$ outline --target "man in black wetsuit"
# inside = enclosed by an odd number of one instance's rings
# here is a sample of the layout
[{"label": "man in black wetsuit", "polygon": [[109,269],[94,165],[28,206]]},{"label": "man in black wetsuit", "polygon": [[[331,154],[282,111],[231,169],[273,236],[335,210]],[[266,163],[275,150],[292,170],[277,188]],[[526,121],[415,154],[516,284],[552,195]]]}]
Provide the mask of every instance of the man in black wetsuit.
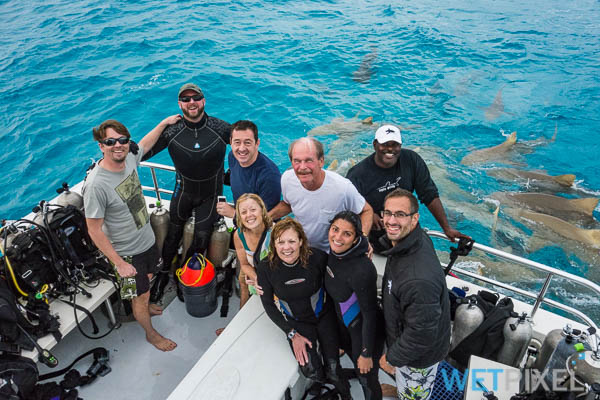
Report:
[{"label": "man in black wetsuit", "polygon": [[373,224],[369,239],[373,244],[375,251],[380,252],[382,248],[377,240],[385,234],[382,218],[380,216],[386,195],[397,188],[401,188],[411,192],[415,191],[421,203],[425,204],[435,218],[446,235],[452,240],[463,237],[468,237],[450,226],[436,186],[431,177],[427,166],[421,157],[414,151],[407,149],[402,149],[402,142],[400,130],[392,125],[384,125],[377,129],[373,145],[375,152],[350,169],[346,177],[352,182],[359,192],[373,208]]},{"label": "man in black wetsuit", "polygon": [[[231,125],[224,121],[205,114],[205,98],[200,88],[192,83],[186,83],[180,89],[178,95],[178,104],[184,116],[179,122],[167,127],[154,146],[144,155],[143,160],[147,160],[167,147],[176,171],[176,183],[170,205],[170,225],[163,249],[164,270],[168,271],[178,248],[182,235],[184,225],[194,210],[195,215],[194,240],[190,250],[201,253],[207,248],[213,226],[219,216],[216,212],[216,199],[223,191],[224,160],[227,146],[230,141]],[[163,294],[153,294],[157,301]]]}]

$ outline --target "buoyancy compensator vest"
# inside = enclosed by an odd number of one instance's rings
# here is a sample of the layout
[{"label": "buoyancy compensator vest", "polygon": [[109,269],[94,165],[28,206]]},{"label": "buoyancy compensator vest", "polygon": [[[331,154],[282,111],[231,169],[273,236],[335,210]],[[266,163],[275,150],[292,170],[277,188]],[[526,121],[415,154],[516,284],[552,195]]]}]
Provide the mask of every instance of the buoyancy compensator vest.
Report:
[{"label": "buoyancy compensator vest", "polygon": [[484,319],[482,323],[470,334],[466,337],[450,352],[449,356],[458,362],[462,367],[466,367],[470,356],[474,355],[493,360],[497,358],[498,353],[504,342],[503,328],[506,321],[513,312],[513,303],[511,299],[506,297],[499,300],[499,295],[482,290],[476,295],[469,296],[475,298],[476,305],[483,311]]}]

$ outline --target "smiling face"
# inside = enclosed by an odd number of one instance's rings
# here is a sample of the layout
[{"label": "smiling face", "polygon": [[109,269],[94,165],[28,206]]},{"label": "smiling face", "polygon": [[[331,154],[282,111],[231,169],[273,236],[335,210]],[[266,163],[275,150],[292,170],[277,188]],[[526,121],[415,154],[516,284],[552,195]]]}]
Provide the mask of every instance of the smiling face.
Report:
[{"label": "smiling face", "polygon": [[324,162],[324,158],[318,158],[317,151],[314,145],[309,141],[301,141],[295,144],[291,152],[291,160],[293,169],[303,187],[308,190],[318,190],[324,181],[325,173],[322,169]]},{"label": "smiling face", "polygon": [[358,240],[354,226],[350,222],[340,218],[337,218],[331,225],[328,236],[329,238],[329,242],[332,252],[339,254],[349,250]]},{"label": "smiling face", "polygon": [[252,199],[247,199],[239,203],[239,211],[244,228],[248,230],[252,230],[263,226],[262,213],[262,209],[256,201]]},{"label": "smiling face", "polygon": [[397,162],[400,155],[401,144],[395,141],[390,140],[382,144],[375,140],[373,144],[375,152],[375,161],[377,165],[383,168],[390,168],[394,166]]},{"label": "smiling face", "polygon": [[250,129],[239,130],[233,129],[231,136],[231,148],[234,156],[242,167],[247,167],[253,164],[256,160],[258,156],[258,149],[260,142],[260,140],[255,141],[254,132]]},{"label": "smiling face", "polygon": [[[384,212],[383,221],[388,239],[395,245],[409,234],[416,226],[419,220],[419,212],[412,213],[410,201],[408,197],[391,197],[386,200],[384,206]],[[395,217],[399,213],[406,215],[401,217]]]},{"label": "smiling face", "polygon": [[178,101],[178,104],[184,116],[184,118],[192,122],[198,122],[202,117],[204,113],[205,101],[205,97],[198,101],[194,100],[193,97],[199,95],[196,91],[188,89],[181,93],[182,94],[178,98],[187,97],[191,98],[189,102]]},{"label": "smiling face", "polygon": [[279,258],[284,262],[288,264],[293,264],[299,259],[300,255],[300,249],[303,243],[298,234],[294,229],[290,228],[282,232],[280,236],[274,239],[275,241],[275,249]]},{"label": "smiling face", "polygon": [[[117,141],[114,145],[110,146],[102,143],[99,143],[100,148],[104,155],[104,158],[118,164],[120,164],[124,162],[129,152],[129,143],[125,144],[121,144]],[[120,134],[110,127],[105,130],[106,135],[103,140],[103,141],[110,138],[114,139],[118,139],[125,136]]]}]

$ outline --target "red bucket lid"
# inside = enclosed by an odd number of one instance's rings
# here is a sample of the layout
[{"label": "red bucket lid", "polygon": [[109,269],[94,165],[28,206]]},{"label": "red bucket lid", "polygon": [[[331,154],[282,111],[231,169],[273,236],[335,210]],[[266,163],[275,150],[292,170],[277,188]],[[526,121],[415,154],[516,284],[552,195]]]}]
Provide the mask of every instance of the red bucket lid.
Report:
[{"label": "red bucket lid", "polygon": [[[212,281],[215,275],[215,270],[213,265],[208,259],[203,259],[206,263],[202,267],[202,258],[198,264],[192,255],[183,267],[178,270],[178,275],[181,282],[186,286],[196,287],[205,285]],[[189,268],[190,263],[197,268],[199,263],[200,265],[200,269]]]}]

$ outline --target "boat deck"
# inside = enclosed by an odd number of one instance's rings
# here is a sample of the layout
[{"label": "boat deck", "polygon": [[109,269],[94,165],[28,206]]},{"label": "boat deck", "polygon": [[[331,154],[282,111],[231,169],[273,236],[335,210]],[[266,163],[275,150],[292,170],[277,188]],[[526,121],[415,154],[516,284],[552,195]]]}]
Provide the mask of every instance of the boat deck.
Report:
[{"label": "boat deck", "polygon": [[[161,316],[152,317],[153,325],[159,333],[175,341],[178,345],[176,349],[170,352],[162,352],[156,349],[145,340],[143,328],[136,322],[126,322],[103,339],[95,340],[86,339],[76,328],[51,350],[59,360],[59,369],[67,366],[77,356],[95,347],[102,346],[110,352],[110,364],[112,371],[107,375],[99,378],[88,386],[79,389],[79,395],[84,399],[145,399],[162,400],[167,398],[172,391],[216,339],[215,330],[224,327],[236,314],[239,309],[239,298],[232,296],[229,303],[229,315],[225,318],[220,317],[219,308],[210,316],[203,318],[195,318],[188,315],[184,304],[176,299],[171,302]],[[98,308],[93,314],[102,333],[107,331],[109,321]],[[75,367],[83,375],[93,360],[91,356],[79,362]],[[91,326],[86,319],[82,325],[85,332],[91,334]],[[46,367],[38,363],[41,374],[52,371]]]}]

